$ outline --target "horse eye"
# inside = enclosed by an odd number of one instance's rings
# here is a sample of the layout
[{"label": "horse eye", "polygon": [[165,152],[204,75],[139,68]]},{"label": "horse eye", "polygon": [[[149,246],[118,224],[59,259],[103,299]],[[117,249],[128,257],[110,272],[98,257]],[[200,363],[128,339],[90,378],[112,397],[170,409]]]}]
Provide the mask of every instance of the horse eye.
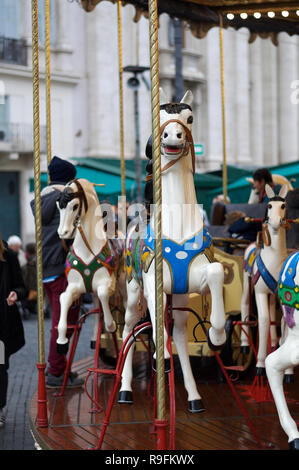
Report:
[{"label": "horse eye", "polygon": [[189,116],[187,120],[187,122],[188,124],[192,124],[193,122],[193,116]]},{"label": "horse eye", "polygon": [[272,207],[272,205],[270,204],[268,204],[268,209],[271,209]]},{"label": "horse eye", "polygon": [[79,206],[78,204],[75,204],[73,208],[73,211],[77,210]]},{"label": "horse eye", "polygon": [[282,204],[281,209],[285,209],[286,205],[284,204]]}]

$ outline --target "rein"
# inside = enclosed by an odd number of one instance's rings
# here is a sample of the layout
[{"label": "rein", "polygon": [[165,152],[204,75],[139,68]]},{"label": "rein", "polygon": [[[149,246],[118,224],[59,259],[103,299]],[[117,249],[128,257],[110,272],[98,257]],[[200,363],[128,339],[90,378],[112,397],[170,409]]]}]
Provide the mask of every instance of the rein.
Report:
[{"label": "rein", "polygon": [[[187,151],[183,152],[178,158],[170,161],[161,169],[161,173],[162,173],[171,167],[179,161],[182,157],[186,155],[188,151],[188,147],[189,146],[191,150],[192,159],[193,173],[194,176],[195,172],[195,158],[194,143],[193,139],[192,134],[188,127],[178,119],[171,119],[167,121],[160,127],[160,136],[161,136],[166,126],[170,123],[175,122],[180,124],[184,129],[186,133],[188,143],[188,146],[185,143],[185,146]],[[150,181],[154,175],[150,174],[146,176],[145,181]]]}]

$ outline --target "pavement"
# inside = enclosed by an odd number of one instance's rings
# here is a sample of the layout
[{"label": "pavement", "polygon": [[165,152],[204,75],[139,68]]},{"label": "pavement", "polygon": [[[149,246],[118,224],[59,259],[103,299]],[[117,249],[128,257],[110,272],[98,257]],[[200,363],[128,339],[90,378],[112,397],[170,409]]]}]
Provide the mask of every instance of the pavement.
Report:
[{"label": "pavement", "polygon": [[[5,408],[6,418],[6,425],[0,429],[0,450],[34,450],[35,448],[29,425],[29,410],[31,398],[33,394],[37,389],[38,375],[36,365],[38,361],[38,328],[37,315],[31,314],[28,319],[23,319],[26,343],[24,347],[10,358],[10,365],[8,373],[9,381],[8,387],[7,404]],[[86,319],[81,332],[74,360],[75,362],[91,355],[90,343],[93,327],[93,315]],[[51,325],[51,319],[47,318],[44,322],[45,340],[45,357],[47,360],[48,354],[48,348]]]}]

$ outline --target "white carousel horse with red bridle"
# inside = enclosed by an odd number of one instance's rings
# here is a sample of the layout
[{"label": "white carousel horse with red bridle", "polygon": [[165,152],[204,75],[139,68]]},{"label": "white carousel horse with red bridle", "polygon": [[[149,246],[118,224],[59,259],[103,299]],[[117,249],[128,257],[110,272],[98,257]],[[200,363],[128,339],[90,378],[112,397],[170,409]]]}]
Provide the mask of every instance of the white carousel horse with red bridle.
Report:
[{"label": "white carousel horse with red bridle", "polygon": [[[226,336],[224,328],[225,316],[223,297],[224,272],[221,263],[214,262],[212,240],[204,225],[201,209],[197,202],[194,182],[195,162],[193,141],[191,131],[193,119],[191,106],[192,94],[189,90],[180,103],[166,103],[160,106],[162,201],[161,215],[162,219],[163,259],[163,304],[165,308],[167,295],[173,295],[173,326],[172,337],[177,350],[183,372],[184,384],[188,394],[189,412],[204,412],[204,407],[193,376],[188,351],[187,325],[188,312],[175,309],[186,307],[190,293],[203,294],[210,291],[212,300],[210,320],[211,326],[208,332],[208,341],[211,346],[219,350],[226,341]],[[132,233],[128,233],[126,242],[127,262],[127,305],[123,340],[129,334],[134,324],[141,319],[137,306],[141,287],[151,318],[154,342],[156,337],[155,302],[155,290],[154,223],[152,217],[143,234],[139,234],[139,238],[133,238]],[[122,381],[118,403],[132,403],[132,358],[133,352],[132,347],[126,359],[122,375]],[[167,348],[167,333],[164,329],[164,347],[165,371],[171,355]],[[147,180],[152,179],[149,174]]]},{"label": "white carousel horse with red bridle", "polygon": [[[285,198],[288,190],[287,186],[283,186],[277,196],[269,185],[266,185],[266,193],[269,199],[267,206],[265,218],[263,225],[263,245],[261,249],[258,248],[257,243],[250,244],[245,251],[244,256],[244,267],[243,288],[241,304],[241,315],[242,321],[248,321],[250,314],[250,297],[254,292],[258,314],[258,331],[259,343],[257,355],[256,372],[259,377],[265,374],[265,361],[268,349],[268,337],[270,328],[271,343],[271,347],[275,347],[277,343],[277,334],[275,325],[270,326],[271,322],[275,322],[276,310],[276,294],[278,277],[284,261],[287,256],[286,237],[286,229],[287,225],[286,216],[286,203]],[[241,346],[244,350],[249,349],[248,330],[248,326],[244,326],[245,333],[242,329],[241,336]]]},{"label": "white carousel horse with red bridle", "polygon": [[[75,179],[62,188],[53,186],[61,192],[60,198],[57,203],[60,213],[60,223],[57,231],[61,239],[74,239],[71,249],[67,256],[67,287],[60,297],[61,312],[58,327],[57,350],[62,353],[66,353],[68,348],[68,340],[66,336],[67,326],[67,316],[70,306],[84,293],[92,293],[100,302],[103,314],[105,328],[107,332],[115,332],[116,325],[110,310],[109,299],[117,289],[125,288],[124,274],[120,268],[121,259],[123,254],[123,242],[120,237],[113,243],[109,240],[105,231],[101,207],[93,184],[84,179]],[[125,300],[125,290],[121,295]],[[96,338],[96,330],[93,334]],[[95,331],[97,323],[95,321]]]},{"label": "white carousel horse with red bridle", "polygon": [[286,338],[279,348],[267,356],[265,363],[268,380],[276,406],[281,425],[288,437],[289,449],[294,450],[299,450],[299,432],[296,423],[290,414],[287,404],[283,389],[283,378],[286,370],[294,367],[299,364],[299,253],[298,251],[288,256],[284,263],[283,267],[279,276],[278,287],[278,296],[281,304],[285,326],[287,330]]}]

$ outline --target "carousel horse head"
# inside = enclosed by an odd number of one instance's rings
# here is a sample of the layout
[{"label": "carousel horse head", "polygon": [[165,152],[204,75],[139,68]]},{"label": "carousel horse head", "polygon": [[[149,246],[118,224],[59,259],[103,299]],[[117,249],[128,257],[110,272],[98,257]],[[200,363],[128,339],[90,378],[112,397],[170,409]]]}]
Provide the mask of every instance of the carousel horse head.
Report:
[{"label": "carousel horse head", "polygon": [[60,223],[57,231],[60,238],[65,239],[74,238],[74,233],[81,220],[86,214],[88,210],[90,201],[93,199],[98,201],[97,198],[96,193],[93,187],[93,184],[83,179],[75,179],[68,183],[61,192],[57,205],[60,212]]},{"label": "carousel horse head", "polygon": [[[160,112],[161,152],[164,157],[168,160],[176,159],[188,154],[189,146],[193,144],[191,133],[193,120],[192,110],[191,105],[193,97],[191,91],[187,91],[180,103],[174,103],[166,102],[160,105]],[[161,89],[161,95],[163,92]]]},{"label": "carousel horse head", "polygon": [[265,217],[265,223],[272,228],[273,232],[276,233],[280,227],[286,225],[286,196],[288,189],[286,185],[282,186],[278,195],[276,195],[270,186],[266,184],[265,188],[268,199],[269,199],[267,205]]},{"label": "carousel horse head", "polygon": [[[162,89],[160,88],[161,103],[160,106],[160,131],[161,139],[160,138],[161,147],[162,173],[173,165],[183,157],[188,155],[190,150],[192,157],[192,169],[194,174],[195,168],[195,162],[194,145],[191,130],[192,132],[193,115],[191,105],[193,98],[192,92],[189,89],[179,103],[169,103]],[[145,189],[145,198],[148,203],[152,203],[152,135],[147,142],[145,153],[149,161],[146,168],[147,175]]]}]

